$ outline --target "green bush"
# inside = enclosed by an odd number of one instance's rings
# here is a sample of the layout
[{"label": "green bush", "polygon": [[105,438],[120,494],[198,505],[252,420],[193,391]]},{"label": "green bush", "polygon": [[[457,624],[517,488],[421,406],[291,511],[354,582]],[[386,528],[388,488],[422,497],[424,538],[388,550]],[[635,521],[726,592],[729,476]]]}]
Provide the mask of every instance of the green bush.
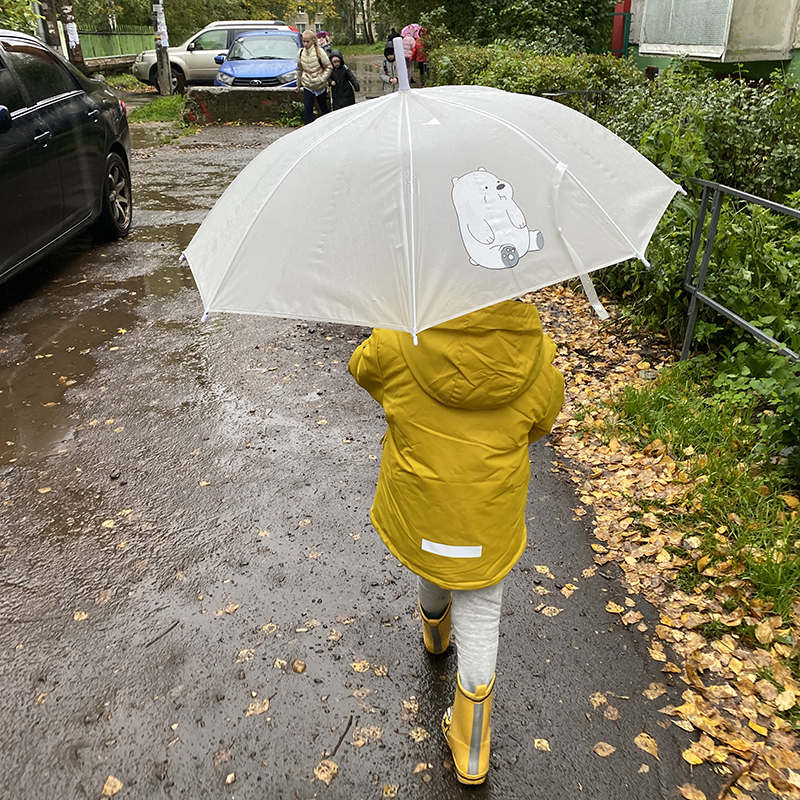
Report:
[{"label": "green bush", "polygon": [[656,81],[625,86],[614,104],[606,107],[600,121],[669,173],[710,179],[760,196],[781,198],[798,189],[797,177],[800,173],[800,93],[797,79],[776,71],[770,83],[755,84],[733,77],[716,80],[710,70],[696,62],[680,61],[663,73]]},{"label": "green bush", "polygon": [[[608,92],[608,102],[617,102],[613,98],[616,93],[645,82],[642,73],[630,62],[610,56],[580,53],[571,55],[539,54],[533,49],[522,49],[518,46],[497,43],[483,48],[475,45],[452,44],[441,47],[432,53],[431,62],[432,74],[436,85],[459,84],[489,86],[511,92],[541,95],[548,92],[577,91]],[[584,105],[583,96],[563,98],[569,104],[582,109]]]}]

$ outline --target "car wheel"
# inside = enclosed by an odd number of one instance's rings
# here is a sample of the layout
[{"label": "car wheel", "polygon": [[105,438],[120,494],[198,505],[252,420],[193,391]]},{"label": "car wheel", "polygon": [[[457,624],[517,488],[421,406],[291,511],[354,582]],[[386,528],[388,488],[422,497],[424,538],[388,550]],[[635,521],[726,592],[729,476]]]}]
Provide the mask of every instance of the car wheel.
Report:
[{"label": "car wheel", "polygon": [[111,238],[121,238],[127,236],[130,231],[132,222],[132,185],[129,171],[123,159],[116,153],[110,153],[107,159],[103,187],[102,210],[97,223],[97,228],[100,233]]}]

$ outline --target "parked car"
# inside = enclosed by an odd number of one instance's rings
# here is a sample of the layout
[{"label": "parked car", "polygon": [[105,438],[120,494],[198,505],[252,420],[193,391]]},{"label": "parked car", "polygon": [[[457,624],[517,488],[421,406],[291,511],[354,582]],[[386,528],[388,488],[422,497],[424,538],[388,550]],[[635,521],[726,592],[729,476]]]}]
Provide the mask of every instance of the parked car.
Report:
[{"label": "parked car", "polygon": [[219,55],[214,60],[221,66],[214,80],[214,85],[234,87],[296,87],[297,75],[297,55],[302,44],[300,35],[296,32],[272,31],[244,32],[237,37],[226,55]]},{"label": "parked car", "polygon": [[[218,68],[215,57],[228,51],[231,44],[238,35],[249,30],[280,30],[293,33],[292,28],[281,20],[240,20],[238,21],[219,21],[210,24],[178,46],[168,48],[173,87],[173,92],[177,85],[179,75],[183,75],[185,84],[202,83],[212,83]],[[154,86],[158,85],[157,75],[156,50],[149,50],[138,54],[131,69],[133,75],[142,82]]]},{"label": "parked car", "polygon": [[132,197],[130,173],[130,136],[125,107],[102,81],[90,80],[33,36],[0,29],[0,210],[0,283],[93,224],[105,235],[118,238],[128,235],[132,218]]}]

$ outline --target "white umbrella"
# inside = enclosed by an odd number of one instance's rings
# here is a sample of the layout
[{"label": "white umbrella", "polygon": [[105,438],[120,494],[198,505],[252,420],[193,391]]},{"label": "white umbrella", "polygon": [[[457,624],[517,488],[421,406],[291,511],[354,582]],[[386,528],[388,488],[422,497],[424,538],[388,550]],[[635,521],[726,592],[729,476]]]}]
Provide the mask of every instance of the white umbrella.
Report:
[{"label": "white umbrella", "polygon": [[679,187],[628,144],[583,114],[550,100],[477,86],[448,86],[409,91],[402,55],[397,58],[401,91],[330,113],[270,144],[228,187],[185,250],[206,310],[301,318],[418,332],[481,307],[575,277],[586,276],[588,272],[643,254],[657,223]]}]

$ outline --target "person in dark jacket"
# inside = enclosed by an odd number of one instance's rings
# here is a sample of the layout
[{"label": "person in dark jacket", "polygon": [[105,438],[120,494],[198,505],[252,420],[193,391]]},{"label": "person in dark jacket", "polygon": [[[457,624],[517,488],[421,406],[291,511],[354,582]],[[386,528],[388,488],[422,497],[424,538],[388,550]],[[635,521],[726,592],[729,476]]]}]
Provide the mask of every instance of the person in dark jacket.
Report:
[{"label": "person in dark jacket", "polygon": [[333,68],[331,73],[329,82],[331,87],[332,105],[334,111],[356,103],[354,91],[360,91],[360,84],[350,69],[346,66],[342,53],[337,50],[333,50],[330,55],[331,64]]}]

